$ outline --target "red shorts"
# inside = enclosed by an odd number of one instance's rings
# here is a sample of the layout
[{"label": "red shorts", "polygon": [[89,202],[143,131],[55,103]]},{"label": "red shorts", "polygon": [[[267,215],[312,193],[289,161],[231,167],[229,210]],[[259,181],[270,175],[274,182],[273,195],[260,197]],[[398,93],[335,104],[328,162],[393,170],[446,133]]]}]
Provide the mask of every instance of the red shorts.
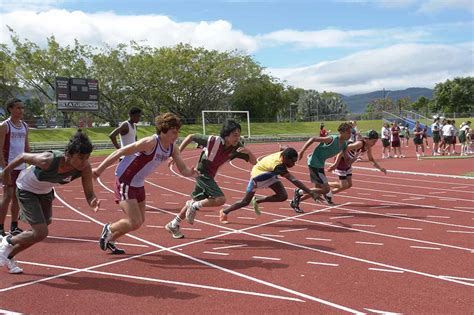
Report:
[{"label": "red shorts", "polygon": [[10,174],[11,178],[11,184],[7,185],[3,185],[4,188],[7,188],[16,187],[16,182],[21,171],[22,170],[12,170]]},{"label": "red shorts", "polygon": [[120,182],[116,177],[115,188],[115,202],[118,203],[121,201],[126,200],[136,199],[138,203],[145,201],[146,198],[145,191],[144,187],[134,187],[127,184]]}]

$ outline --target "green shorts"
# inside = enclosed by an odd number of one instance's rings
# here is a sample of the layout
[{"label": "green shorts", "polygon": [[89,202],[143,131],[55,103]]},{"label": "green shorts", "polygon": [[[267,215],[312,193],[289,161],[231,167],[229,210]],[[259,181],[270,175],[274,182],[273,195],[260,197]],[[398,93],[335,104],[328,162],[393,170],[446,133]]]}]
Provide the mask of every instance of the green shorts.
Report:
[{"label": "green shorts", "polygon": [[194,200],[198,201],[203,200],[209,198],[216,198],[224,196],[224,194],[213,178],[205,175],[201,175],[196,178],[196,184],[195,189],[191,195]]},{"label": "green shorts", "polygon": [[16,195],[19,203],[20,211],[20,220],[27,223],[31,225],[40,224],[47,224],[49,225],[52,221],[52,203],[54,199],[54,189],[50,193],[44,194],[37,194],[24,190],[17,188],[16,191]]}]

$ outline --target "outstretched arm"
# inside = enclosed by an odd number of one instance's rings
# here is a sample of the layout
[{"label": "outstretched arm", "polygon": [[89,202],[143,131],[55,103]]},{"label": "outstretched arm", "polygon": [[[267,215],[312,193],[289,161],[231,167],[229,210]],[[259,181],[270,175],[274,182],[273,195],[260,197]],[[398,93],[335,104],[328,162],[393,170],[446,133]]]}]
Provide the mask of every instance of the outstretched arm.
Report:
[{"label": "outstretched arm", "polygon": [[292,183],[292,184],[301,189],[305,192],[309,194],[316,200],[320,197],[319,196],[315,191],[313,191],[304,184],[289,172],[283,174],[280,174]]},{"label": "outstretched arm", "polygon": [[387,170],[379,165],[373,157],[372,151],[370,147],[367,152],[367,154],[368,160],[372,162],[374,166],[375,167],[385,174],[387,174]]},{"label": "outstretched arm", "polygon": [[180,151],[177,147],[174,147],[172,155],[172,157],[179,171],[183,176],[190,177],[196,177],[200,174],[199,173],[194,167],[189,168],[184,162],[181,156]]},{"label": "outstretched arm", "polygon": [[100,202],[96,196],[94,192],[93,184],[93,180],[92,170],[90,164],[89,164],[85,170],[83,170],[81,175],[82,179],[82,183],[84,194],[89,205],[93,210],[95,212],[97,212],[99,208],[100,204]]}]

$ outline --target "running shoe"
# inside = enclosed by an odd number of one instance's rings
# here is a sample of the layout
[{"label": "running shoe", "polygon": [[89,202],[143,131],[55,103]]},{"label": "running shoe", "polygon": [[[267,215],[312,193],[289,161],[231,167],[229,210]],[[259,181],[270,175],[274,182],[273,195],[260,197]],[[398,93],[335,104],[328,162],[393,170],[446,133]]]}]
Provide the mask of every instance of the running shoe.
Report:
[{"label": "running shoe", "polygon": [[23,232],[23,230],[18,227],[14,228],[12,231],[11,229],[9,233],[14,236],[19,234]]},{"label": "running shoe", "polygon": [[110,227],[110,223],[108,223],[104,225],[99,241],[99,245],[102,250],[105,251],[107,250],[109,241],[110,241],[111,235]]},{"label": "running shoe", "polygon": [[292,199],[290,202],[290,207],[297,213],[304,213],[304,211],[298,206],[300,205],[296,205]]},{"label": "running shoe", "polygon": [[229,223],[227,214],[225,214],[223,209],[222,208],[219,212],[219,218],[221,223],[223,224],[227,224]]},{"label": "running shoe", "polygon": [[334,202],[332,201],[332,197],[328,196],[325,194],[324,196],[323,194],[325,201],[325,203],[329,205],[334,205]]},{"label": "running shoe", "polygon": [[115,242],[108,242],[107,245],[107,249],[111,250],[111,253],[114,255],[121,255],[125,254],[125,250],[121,249],[117,247],[116,248]]},{"label": "running shoe", "polygon": [[169,223],[165,225],[165,230],[172,234],[172,237],[176,239],[184,238],[184,236],[180,231],[180,226],[178,225],[175,227],[172,226],[170,221]]},{"label": "running shoe", "polygon": [[20,268],[17,264],[14,258],[10,258],[12,259],[7,259],[6,265],[8,269],[10,274],[18,274],[23,273],[23,269]]},{"label": "running shoe", "polygon": [[301,199],[301,195],[299,193],[299,188],[295,188],[294,193],[293,199],[292,200],[293,204],[297,207],[299,207],[299,204]]},{"label": "running shoe", "polygon": [[193,206],[193,200],[188,200],[186,203],[186,219],[188,223],[192,225],[194,222],[194,221],[196,214],[196,210]]},{"label": "running shoe", "polygon": [[257,215],[261,215],[261,212],[259,208],[259,205],[258,205],[256,197],[254,196],[251,201],[251,203],[255,212]]}]

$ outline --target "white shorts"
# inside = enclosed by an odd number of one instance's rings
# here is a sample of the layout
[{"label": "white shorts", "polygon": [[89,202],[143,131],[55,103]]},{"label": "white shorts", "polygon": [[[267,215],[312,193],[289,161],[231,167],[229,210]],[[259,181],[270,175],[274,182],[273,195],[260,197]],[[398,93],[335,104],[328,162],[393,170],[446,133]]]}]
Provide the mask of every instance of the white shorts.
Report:
[{"label": "white shorts", "polygon": [[334,174],[340,177],[338,178],[340,179],[344,179],[348,177],[346,176],[352,176],[352,167],[348,168],[350,169],[345,170],[341,170],[337,169],[333,171]]}]

